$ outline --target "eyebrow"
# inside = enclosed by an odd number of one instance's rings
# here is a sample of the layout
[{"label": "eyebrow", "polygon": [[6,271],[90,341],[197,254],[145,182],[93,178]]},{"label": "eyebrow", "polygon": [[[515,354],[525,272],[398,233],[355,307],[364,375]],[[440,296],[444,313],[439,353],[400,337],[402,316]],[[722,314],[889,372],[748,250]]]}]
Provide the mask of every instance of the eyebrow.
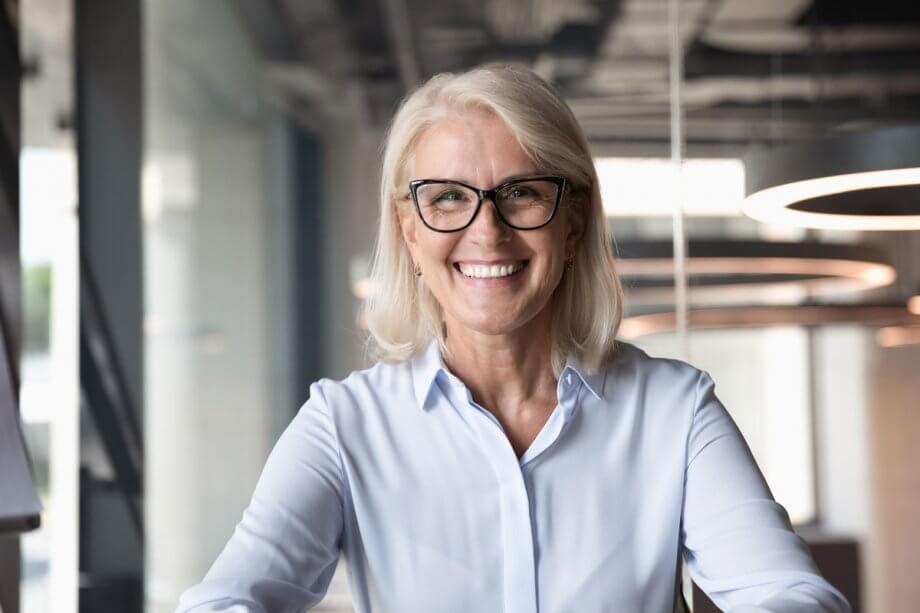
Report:
[{"label": "eyebrow", "polygon": [[[512,181],[526,179],[537,176],[544,176],[544,174],[537,170],[533,170],[525,173],[516,173],[502,178],[492,187],[496,187]],[[440,176],[438,177],[432,177],[431,180],[437,180],[463,183],[469,185],[474,186],[474,183],[461,178],[450,178],[446,176]]]},{"label": "eyebrow", "polygon": [[539,171],[535,170],[525,173],[520,173],[508,176],[500,180],[497,185],[520,179],[525,179],[536,176],[542,176],[548,173],[542,173]]}]

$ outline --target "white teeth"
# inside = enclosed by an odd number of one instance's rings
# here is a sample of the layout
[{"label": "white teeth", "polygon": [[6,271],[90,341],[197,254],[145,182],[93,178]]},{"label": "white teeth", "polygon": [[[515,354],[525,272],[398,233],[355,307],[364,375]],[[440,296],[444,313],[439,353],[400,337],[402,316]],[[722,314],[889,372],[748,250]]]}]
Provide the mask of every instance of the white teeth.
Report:
[{"label": "white teeth", "polygon": [[459,264],[460,271],[467,277],[478,278],[493,278],[506,277],[519,271],[523,266],[522,261],[517,263],[506,265],[494,265],[490,266],[484,265],[479,265]]}]

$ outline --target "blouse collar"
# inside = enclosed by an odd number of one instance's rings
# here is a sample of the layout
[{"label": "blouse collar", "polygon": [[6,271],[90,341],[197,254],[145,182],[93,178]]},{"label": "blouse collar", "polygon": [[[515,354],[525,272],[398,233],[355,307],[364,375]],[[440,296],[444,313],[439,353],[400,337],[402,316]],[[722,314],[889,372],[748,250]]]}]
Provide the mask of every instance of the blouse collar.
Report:
[{"label": "blouse collar", "polygon": [[[458,380],[445,366],[437,339],[432,339],[424,350],[411,360],[410,365],[416,399],[420,408],[426,410],[430,407],[429,396],[438,376],[441,375],[449,379]],[[571,378],[573,372],[596,398],[601,399],[603,392],[607,369],[602,367],[598,373],[589,373],[571,353],[567,359],[560,378],[567,383],[571,382]]]}]

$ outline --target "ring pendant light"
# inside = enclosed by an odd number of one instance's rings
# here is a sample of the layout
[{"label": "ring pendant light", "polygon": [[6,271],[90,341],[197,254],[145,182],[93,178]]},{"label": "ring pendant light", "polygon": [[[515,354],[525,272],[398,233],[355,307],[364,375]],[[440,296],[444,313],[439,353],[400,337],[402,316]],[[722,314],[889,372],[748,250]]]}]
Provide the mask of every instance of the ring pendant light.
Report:
[{"label": "ring pendant light", "polygon": [[[691,239],[688,244],[687,270],[690,300],[696,304],[781,303],[795,303],[821,296],[869,290],[891,284],[896,279],[896,272],[879,250],[863,245],[733,240],[705,240]],[[663,241],[619,241],[615,249],[619,252],[618,267],[628,293],[628,306],[633,307],[674,304],[673,277],[670,243]]]},{"label": "ring pendant light", "polygon": [[821,229],[872,231],[903,231],[920,229],[920,125],[903,125],[864,131],[847,133],[820,140],[754,151],[744,157],[747,194],[742,208],[746,215],[763,223]]},{"label": "ring pendant light", "polygon": [[[920,316],[911,314],[901,305],[802,305],[722,307],[693,309],[688,312],[688,327],[692,330],[709,330],[787,326],[816,326],[838,324],[854,324],[870,326],[920,326]],[[619,335],[627,341],[658,333],[671,332],[675,329],[675,314],[671,311],[630,316],[623,319]]]}]

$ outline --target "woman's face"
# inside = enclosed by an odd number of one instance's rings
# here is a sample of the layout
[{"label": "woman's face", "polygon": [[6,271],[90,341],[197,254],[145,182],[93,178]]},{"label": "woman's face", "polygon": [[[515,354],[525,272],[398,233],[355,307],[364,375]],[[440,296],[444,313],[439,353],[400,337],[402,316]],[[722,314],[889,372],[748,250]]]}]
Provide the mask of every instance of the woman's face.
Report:
[{"label": "woman's face", "polygon": [[[402,232],[415,263],[421,270],[423,279],[443,309],[449,333],[462,329],[490,335],[497,335],[529,332],[525,324],[548,316],[552,296],[561,279],[567,254],[573,254],[583,226],[578,208],[561,205],[554,219],[540,229],[523,231],[510,228],[499,220],[491,200],[485,200],[471,225],[457,232],[443,233],[431,230],[423,224],[410,201],[399,209]],[[491,189],[511,178],[544,175],[546,170],[536,166],[519,145],[509,127],[495,115],[484,111],[468,111],[449,116],[430,127],[420,137],[413,152],[408,179],[446,179],[459,181],[483,189]],[[463,272],[477,274],[470,266],[505,265],[519,270],[507,276],[492,278],[473,277]]]}]

